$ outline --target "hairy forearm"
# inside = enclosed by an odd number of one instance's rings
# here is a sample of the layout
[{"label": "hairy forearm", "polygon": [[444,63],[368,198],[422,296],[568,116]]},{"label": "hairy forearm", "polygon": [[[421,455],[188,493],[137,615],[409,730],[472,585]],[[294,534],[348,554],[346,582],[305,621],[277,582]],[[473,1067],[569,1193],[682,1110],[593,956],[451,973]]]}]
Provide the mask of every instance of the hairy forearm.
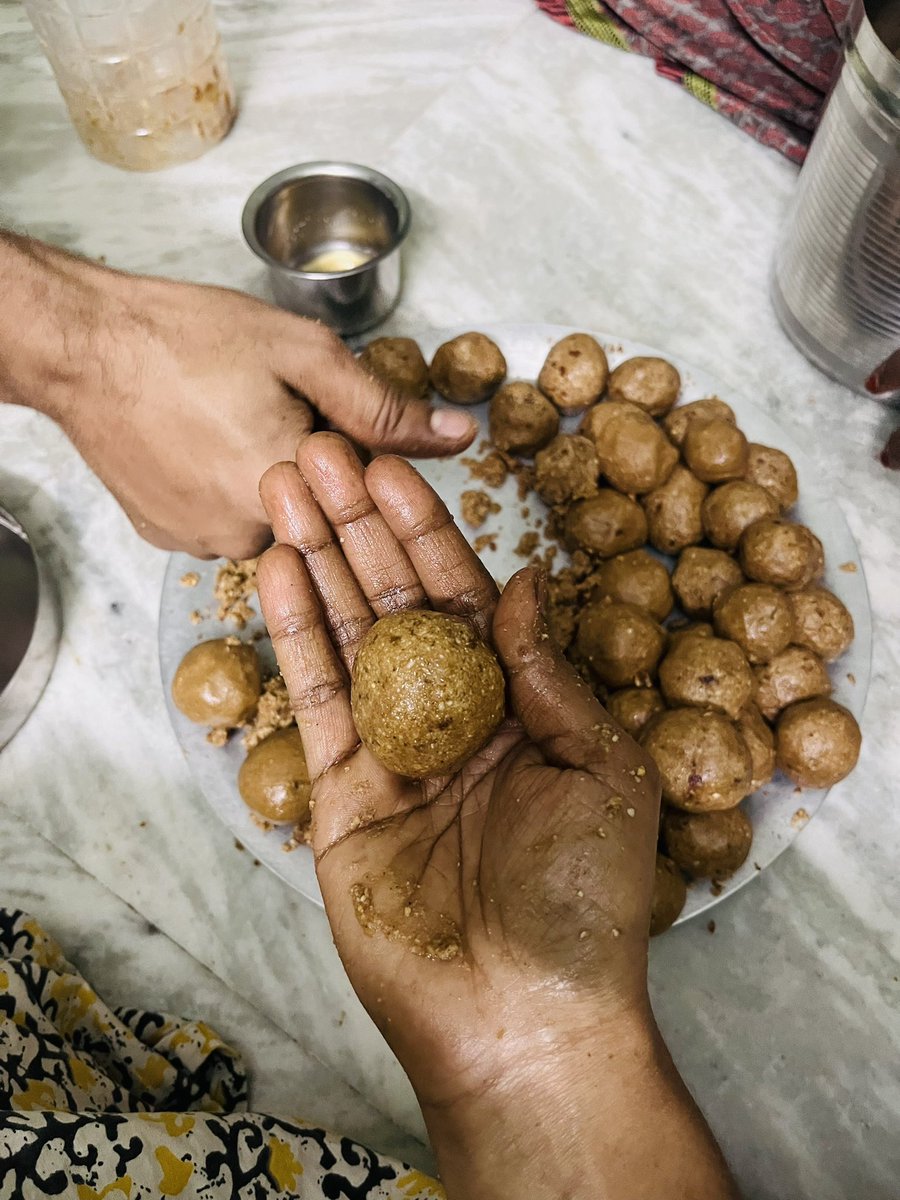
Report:
[{"label": "hairy forearm", "polygon": [[681,1080],[651,1017],[583,1042],[574,1055],[535,1061],[524,1041],[518,1061],[506,1061],[493,1086],[483,1094],[440,1109],[425,1107],[426,1120],[449,1200],[506,1200],[523,1194],[531,1200],[666,1200],[673,1195],[688,1200],[736,1200],[738,1194],[721,1154],[703,1118]]},{"label": "hairy forearm", "polygon": [[102,297],[97,278],[103,271],[90,263],[29,238],[0,231],[0,375],[0,401],[30,406],[57,418],[83,372],[101,317]]}]

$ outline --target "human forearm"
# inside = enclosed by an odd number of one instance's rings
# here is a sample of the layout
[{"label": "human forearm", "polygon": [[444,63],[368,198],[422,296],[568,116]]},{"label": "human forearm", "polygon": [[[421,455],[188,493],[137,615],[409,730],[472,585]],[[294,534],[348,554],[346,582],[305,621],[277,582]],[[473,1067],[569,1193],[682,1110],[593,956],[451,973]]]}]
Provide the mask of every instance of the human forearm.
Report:
[{"label": "human forearm", "polygon": [[649,1014],[645,1017],[570,1043],[559,1055],[535,1051],[532,1039],[522,1042],[520,1055],[509,1046],[489,1085],[479,1093],[439,1107],[424,1106],[425,1116],[449,1200],[504,1200],[523,1195],[534,1200],[661,1200],[676,1196],[688,1200],[735,1200],[738,1194],[720,1152],[704,1120],[685,1087]]},{"label": "human forearm", "polygon": [[4,298],[0,313],[0,400],[36,408],[58,418],[80,380],[102,319],[103,297],[98,281],[105,273],[92,264],[29,238],[0,231],[0,294]]}]

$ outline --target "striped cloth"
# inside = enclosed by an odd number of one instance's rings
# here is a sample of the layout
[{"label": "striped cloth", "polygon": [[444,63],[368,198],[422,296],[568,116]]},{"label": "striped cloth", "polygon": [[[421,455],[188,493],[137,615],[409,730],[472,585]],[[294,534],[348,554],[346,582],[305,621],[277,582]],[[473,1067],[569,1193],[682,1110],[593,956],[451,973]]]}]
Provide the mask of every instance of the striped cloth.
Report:
[{"label": "striped cloth", "polygon": [[830,86],[841,62],[842,39],[852,6],[850,0],[537,0],[538,6],[556,20],[612,46],[653,58],[659,73],[680,83],[687,91],[728,118],[764,145],[770,146],[797,163],[802,163]]}]

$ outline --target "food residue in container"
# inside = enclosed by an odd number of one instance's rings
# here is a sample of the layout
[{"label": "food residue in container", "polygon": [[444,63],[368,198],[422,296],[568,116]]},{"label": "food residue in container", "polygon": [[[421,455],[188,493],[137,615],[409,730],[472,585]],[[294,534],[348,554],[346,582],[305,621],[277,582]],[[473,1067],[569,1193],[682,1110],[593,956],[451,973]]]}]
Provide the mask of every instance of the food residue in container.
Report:
[{"label": "food residue in container", "polygon": [[190,588],[196,587],[200,581],[200,575],[195,571],[189,571],[182,575],[179,582],[182,586]]},{"label": "food residue in container", "polygon": [[804,808],[800,807],[794,813],[791,819],[791,826],[795,829],[801,829],[810,819],[810,814]]},{"label": "food residue in container", "polygon": [[306,272],[327,274],[344,272],[353,270],[372,260],[375,256],[373,251],[355,247],[322,249],[300,264],[300,269]]},{"label": "food residue in container", "polygon": [[841,564],[839,568],[842,572],[849,573],[856,573],[858,570],[857,564],[852,561],[848,561]]}]

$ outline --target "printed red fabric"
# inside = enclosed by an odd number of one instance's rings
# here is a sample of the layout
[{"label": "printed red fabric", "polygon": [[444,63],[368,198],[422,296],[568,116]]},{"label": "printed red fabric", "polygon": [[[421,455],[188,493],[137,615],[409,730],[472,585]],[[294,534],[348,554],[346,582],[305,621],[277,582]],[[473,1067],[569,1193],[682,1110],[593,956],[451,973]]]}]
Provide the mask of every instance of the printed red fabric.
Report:
[{"label": "printed red fabric", "polygon": [[840,66],[842,49],[840,33],[847,23],[852,0],[664,0],[536,0],[540,8],[561,23],[607,42],[653,58],[659,73],[676,81],[763,143],[777,149],[796,162],[802,162],[830,86]]}]

